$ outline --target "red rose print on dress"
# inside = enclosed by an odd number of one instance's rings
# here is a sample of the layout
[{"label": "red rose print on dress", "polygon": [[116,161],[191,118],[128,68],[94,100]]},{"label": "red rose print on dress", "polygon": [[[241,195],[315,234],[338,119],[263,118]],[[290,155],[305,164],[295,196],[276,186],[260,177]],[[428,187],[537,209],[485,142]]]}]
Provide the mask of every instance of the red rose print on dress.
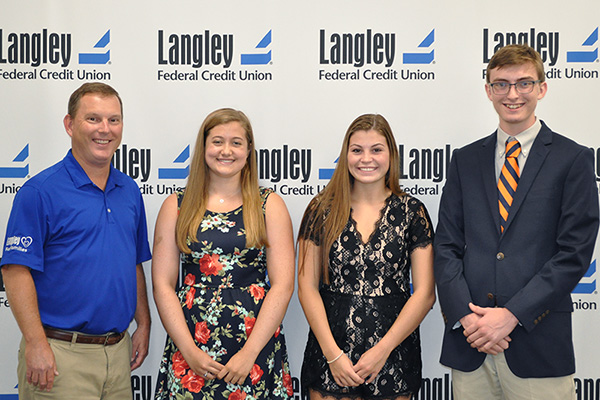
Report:
[{"label": "red rose print on dress", "polygon": [[288,396],[293,396],[293,394],[292,379],[290,374],[284,372],[283,375],[283,384],[286,389]]},{"label": "red rose print on dress", "polygon": [[185,278],[184,280],[184,284],[190,286],[194,285],[195,283],[195,278],[193,274],[189,273]]},{"label": "red rose print on dress", "polygon": [[252,284],[251,286],[250,284],[249,291],[250,293],[254,299],[254,304],[258,304],[259,300],[264,298],[265,294],[265,289],[262,287],[256,284]]},{"label": "red rose print on dress", "polygon": [[188,292],[186,295],[186,299],[185,303],[188,309],[191,309],[193,304],[193,302],[195,295],[195,291],[196,291],[194,287],[192,287]]},{"label": "red rose print on dress", "polygon": [[199,261],[200,271],[206,275],[216,275],[222,270],[223,266],[219,261],[219,254],[214,254],[210,255],[206,253]]},{"label": "red rose print on dress", "polygon": [[204,385],[205,381],[201,376],[196,375],[191,369],[186,376],[182,380],[182,386],[191,392],[195,393],[199,393]]},{"label": "red rose print on dress", "polygon": [[180,351],[178,351],[172,355],[172,367],[174,374],[177,378],[181,378],[186,372],[189,368],[188,364],[183,357]]},{"label": "red rose print on dress", "polygon": [[240,389],[239,389],[234,392],[233,392],[228,396],[228,400],[245,400],[247,395],[247,394]]},{"label": "red rose print on dress", "polygon": [[208,329],[206,321],[201,321],[203,322],[196,323],[195,332],[195,338],[199,343],[206,344],[208,340],[210,337],[210,330]]},{"label": "red rose print on dress", "polygon": [[246,336],[249,337],[255,324],[256,318],[250,317],[244,317],[244,322],[245,326]]},{"label": "red rose print on dress", "polygon": [[259,382],[263,374],[263,371],[258,364],[254,364],[252,368],[249,376],[250,376],[252,384],[255,385]]}]

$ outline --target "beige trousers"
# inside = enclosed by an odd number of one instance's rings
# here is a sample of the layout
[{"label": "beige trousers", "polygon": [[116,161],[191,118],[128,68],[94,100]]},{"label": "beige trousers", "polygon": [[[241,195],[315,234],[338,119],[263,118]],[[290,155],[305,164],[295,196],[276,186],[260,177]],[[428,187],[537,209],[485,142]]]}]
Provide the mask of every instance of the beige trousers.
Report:
[{"label": "beige trousers", "polygon": [[50,392],[42,391],[27,382],[26,377],[25,348],[25,342],[22,338],[19,349],[17,373],[19,385],[19,400],[28,400],[128,400],[132,399],[131,383],[130,360],[132,348],[130,335],[126,335],[119,343],[109,346],[74,343],[53,339],[47,339],[54,354],[59,375],[55,377],[54,385]]},{"label": "beige trousers", "polygon": [[549,378],[519,378],[511,372],[507,364],[504,353],[501,353],[495,356],[488,354],[482,366],[472,372],[464,372],[452,369],[453,393],[455,400],[575,400],[575,391],[573,375],[563,377]]}]

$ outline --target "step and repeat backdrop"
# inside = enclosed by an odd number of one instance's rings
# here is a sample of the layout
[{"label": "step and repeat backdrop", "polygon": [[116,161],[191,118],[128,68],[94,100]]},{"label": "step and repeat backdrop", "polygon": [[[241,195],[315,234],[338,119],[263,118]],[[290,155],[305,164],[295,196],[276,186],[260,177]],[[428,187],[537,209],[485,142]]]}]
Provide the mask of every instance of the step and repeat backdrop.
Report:
[{"label": "step and repeat backdrop", "polygon": [[[436,224],[438,205],[453,150],[494,131],[498,119],[484,91],[486,64],[497,49],[509,43],[526,42],[538,50],[544,60],[549,90],[536,112],[551,128],[593,149],[597,161],[600,154],[600,65],[598,60],[600,4],[597,0],[526,2],[510,0],[498,3],[463,0],[442,1],[226,1],[81,1],[3,0],[0,12],[0,237],[3,241],[13,197],[27,179],[61,159],[71,145],[62,123],[70,93],[86,81],[102,81],[118,89],[124,102],[124,140],[114,156],[114,166],[134,178],[144,196],[151,236],[160,205],[176,188],[185,186],[191,154],[199,126],[208,113],[223,106],[243,110],[251,119],[256,137],[261,184],[271,187],[285,199],[297,231],[306,203],[327,184],[332,173],[346,128],[358,114],[379,113],[388,118],[400,147],[403,189],[423,200]],[[576,386],[579,399],[600,399],[600,319],[596,251],[588,272],[573,293],[575,345],[577,360]],[[437,302],[422,324],[424,376],[420,399],[451,399],[450,371],[438,363],[443,325]],[[2,285],[0,288],[0,400],[17,399],[16,350],[21,336]],[[298,381],[308,327],[295,294],[284,321],[296,399],[307,398]],[[133,373],[134,399],[151,399],[166,335],[151,299],[153,322],[150,353],[143,366]],[[147,275],[150,290],[150,263],[145,264]]]}]

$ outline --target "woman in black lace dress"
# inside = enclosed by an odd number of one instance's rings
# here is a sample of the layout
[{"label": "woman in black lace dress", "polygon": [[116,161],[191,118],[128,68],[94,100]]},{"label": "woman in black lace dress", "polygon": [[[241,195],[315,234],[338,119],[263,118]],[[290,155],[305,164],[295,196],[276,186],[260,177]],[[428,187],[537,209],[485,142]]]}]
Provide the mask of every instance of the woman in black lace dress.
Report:
[{"label": "woman in black lace dress", "polygon": [[[409,399],[417,394],[421,384],[421,353],[418,327],[434,303],[433,252],[432,248],[433,232],[427,211],[420,201],[401,191],[399,184],[399,161],[397,147],[389,125],[382,116],[369,114],[358,117],[350,126],[345,136],[337,166],[330,183],[309,204],[303,218],[299,235],[299,298],[311,328],[306,347],[302,369],[302,385],[309,390],[311,399]],[[411,296],[410,274],[414,290]]]}]

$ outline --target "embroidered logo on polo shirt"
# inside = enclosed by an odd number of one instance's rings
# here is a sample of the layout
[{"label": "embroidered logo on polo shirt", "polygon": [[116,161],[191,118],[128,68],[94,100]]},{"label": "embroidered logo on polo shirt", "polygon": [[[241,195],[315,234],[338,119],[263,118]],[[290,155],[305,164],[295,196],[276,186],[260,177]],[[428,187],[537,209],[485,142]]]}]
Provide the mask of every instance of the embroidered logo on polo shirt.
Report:
[{"label": "embroidered logo on polo shirt", "polygon": [[33,240],[32,238],[28,236],[29,237],[22,237],[21,239],[21,243],[26,249],[31,244]]},{"label": "embroidered logo on polo shirt", "polygon": [[16,251],[27,252],[27,248],[32,244],[33,238],[29,236],[25,236],[21,237],[17,236],[13,236],[8,238],[7,237],[5,251],[18,250]]}]

